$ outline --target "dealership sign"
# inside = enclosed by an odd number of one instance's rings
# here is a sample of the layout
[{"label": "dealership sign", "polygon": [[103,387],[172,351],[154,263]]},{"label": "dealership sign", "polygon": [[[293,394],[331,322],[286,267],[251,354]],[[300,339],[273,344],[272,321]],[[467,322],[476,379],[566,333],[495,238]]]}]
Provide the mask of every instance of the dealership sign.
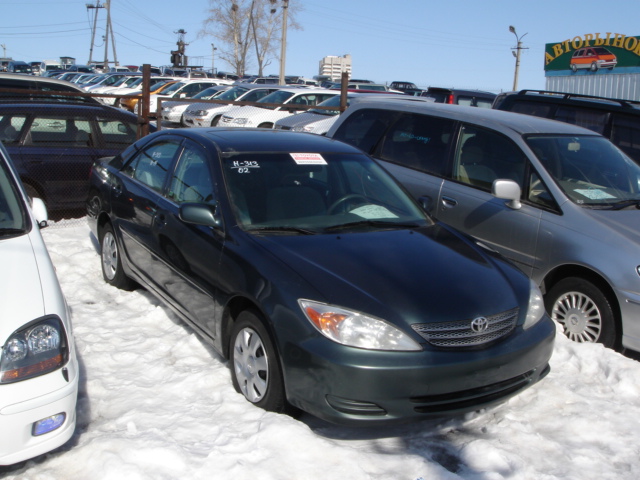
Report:
[{"label": "dealership sign", "polygon": [[602,33],[587,34],[562,41],[558,43],[546,44],[545,51],[545,71],[571,70],[575,72],[582,70],[589,72],[606,72],[623,67],[640,67],[640,37],[608,32]]}]

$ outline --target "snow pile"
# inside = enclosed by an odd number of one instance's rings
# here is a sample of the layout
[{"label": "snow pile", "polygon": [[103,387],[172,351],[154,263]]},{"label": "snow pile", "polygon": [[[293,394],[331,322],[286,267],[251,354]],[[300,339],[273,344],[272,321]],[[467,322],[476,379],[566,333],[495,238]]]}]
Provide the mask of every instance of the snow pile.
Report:
[{"label": "snow pile", "polygon": [[42,231],[71,309],[82,372],[77,429],[71,441],[59,450],[17,466],[0,468],[0,475],[7,479],[183,479],[288,480],[292,479],[353,480],[498,480],[502,479],[635,480],[640,477],[640,424],[637,413],[640,402],[640,363],[597,345],[578,345],[558,336],[550,375],[539,384],[497,408],[456,418],[444,417],[397,427],[349,428],[330,425],[307,415],[296,419],[256,409],[233,390],[227,364],[174,315],[144,290],[125,292],[109,286],[102,280],[97,245],[84,222],[62,222]]}]

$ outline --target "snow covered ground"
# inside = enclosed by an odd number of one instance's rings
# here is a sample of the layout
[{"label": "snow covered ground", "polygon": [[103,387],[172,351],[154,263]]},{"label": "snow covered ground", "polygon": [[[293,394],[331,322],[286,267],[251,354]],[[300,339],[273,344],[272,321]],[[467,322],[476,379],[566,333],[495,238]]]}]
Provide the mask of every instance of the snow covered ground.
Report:
[{"label": "snow covered ground", "polygon": [[456,418],[437,418],[398,427],[348,428],[331,425],[308,416],[296,419],[256,409],[233,390],[226,363],[170,312],[144,290],[124,292],[109,286],[102,280],[96,242],[83,220],[56,224],[42,231],[71,308],[82,374],[76,434],[68,444],[54,452],[13,467],[0,468],[0,477],[7,479],[69,480],[80,479],[114,479],[355,480],[496,480],[500,479],[551,480],[637,480],[640,476],[640,363],[597,345],[575,344],[558,335],[550,375],[537,385],[499,407]]}]

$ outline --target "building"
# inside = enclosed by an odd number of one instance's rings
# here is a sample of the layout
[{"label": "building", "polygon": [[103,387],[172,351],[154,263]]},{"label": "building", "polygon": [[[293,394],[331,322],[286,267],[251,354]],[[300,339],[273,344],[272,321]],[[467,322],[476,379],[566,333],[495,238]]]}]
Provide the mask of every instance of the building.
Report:
[{"label": "building", "polygon": [[336,56],[327,56],[322,59],[319,64],[319,77],[329,77],[330,81],[337,82],[341,82],[342,73],[346,71],[351,78],[352,67],[351,56],[350,54],[346,54],[342,57]]},{"label": "building", "polygon": [[640,97],[640,36],[628,36],[618,33],[607,32],[586,34],[559,42],[547,44],[545,50],[545,65],[546,89],[566,93],[572,93],[638,101]]}]

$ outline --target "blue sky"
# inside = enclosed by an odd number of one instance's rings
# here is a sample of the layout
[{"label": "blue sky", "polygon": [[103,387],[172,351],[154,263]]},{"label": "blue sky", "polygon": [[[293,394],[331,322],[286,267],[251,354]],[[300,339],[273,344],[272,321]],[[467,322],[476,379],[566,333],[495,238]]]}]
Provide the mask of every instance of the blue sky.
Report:
[{"label": "blue sky", "polygon": [[[286,74],[311,77],[317,73],[320,60],[325,56],[352,54],[353,77],[370,79],[381,83],[402,80],[412,81],[420,86],[448,86],[499,91],[510,90],[513,85],[515,62],[512,51],[518,41],[508,26],[514,26],[523,43],[518,88],[541,89],[545,87],[544,66],[544,48],[546,43],[554,43],[589,33],[620,33],[630,36],[640,35],[640,3],[636,0],[618,0],[614,2],[538,0],[529,2],[494,0],[401,0],[382,2],[371,0],[289,0],[304,4],[297,18],[304,30],[289,30],[287,37]],[[169,51],[175,49],[178,36],[175,31],[186,30],[187,54],[191,60],[210,68],[212,58],[211,37],[198,38],[208,5],[208,0],[112,0],[111,13],[116,39],[116,54],[120,64],[169,64]],[[0,26],[0,53],[18,60],[31,61],[71,56],[81,63],[88,61],[91,42],[90,22],[94,11],[86,8],[87,3],[96,4],[96,0],[0,0],[2,19]],[[104,59],[104,47],[101,39],[106,19],[106,9],[100,9],[94,59]],[[274,60],[264,73],[279,74],[278,60]],[[231,70],[217,58],[214,66],[220,70]]]}]

